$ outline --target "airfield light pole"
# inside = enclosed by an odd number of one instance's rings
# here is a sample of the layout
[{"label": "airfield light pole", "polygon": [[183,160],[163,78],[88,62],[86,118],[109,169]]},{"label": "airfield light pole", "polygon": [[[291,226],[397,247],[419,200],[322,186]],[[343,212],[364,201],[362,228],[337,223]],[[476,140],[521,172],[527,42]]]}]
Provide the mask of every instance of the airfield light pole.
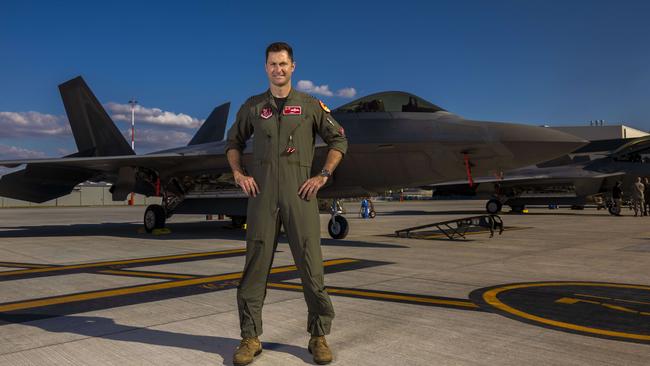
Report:
[{"label": "airfield light pole", "polygon": [[[133,151],[135,151],[135,117],[134,119],[135,111],[135,107],[138,102],[134,99],[136,98],[131,98],[131,99],[128,103],[130,104],[131,108],[131,146]],[[132,206],[134,205],[134,192],[131,192],[130,198],[128,204]]]},{"label": "airfield light pole", "polygon": [[134,151],[135,149],[135,118],[134,120],[135,106],[139,103],[134,99],[136,98],[132,98],[128,103],[130,104],[131,108],[131,146]]}]

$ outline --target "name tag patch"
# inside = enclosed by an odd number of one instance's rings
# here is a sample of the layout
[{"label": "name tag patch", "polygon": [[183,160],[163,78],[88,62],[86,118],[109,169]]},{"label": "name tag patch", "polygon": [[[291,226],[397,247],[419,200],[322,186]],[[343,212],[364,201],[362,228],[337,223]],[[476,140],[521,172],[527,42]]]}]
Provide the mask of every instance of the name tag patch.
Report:
[{"label": "name tag patch", "polygon": [[301,115],[302,111],[301,106],[285,106],[283,110],[283,114],[286,115]]}]

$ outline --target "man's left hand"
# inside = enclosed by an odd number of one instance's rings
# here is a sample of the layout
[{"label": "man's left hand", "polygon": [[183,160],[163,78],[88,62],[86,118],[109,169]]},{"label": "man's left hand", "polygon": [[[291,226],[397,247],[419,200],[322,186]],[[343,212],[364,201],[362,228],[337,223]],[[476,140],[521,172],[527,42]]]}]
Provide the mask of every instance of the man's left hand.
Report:
[{"label": "man's left hand", "polygon": [[311,178],[304,182],[300,188],[298,194],[301,198],[305,200],[309,200],[316,195],[319,189],[326,183],[328,178],[324,176],[319,175]]}]

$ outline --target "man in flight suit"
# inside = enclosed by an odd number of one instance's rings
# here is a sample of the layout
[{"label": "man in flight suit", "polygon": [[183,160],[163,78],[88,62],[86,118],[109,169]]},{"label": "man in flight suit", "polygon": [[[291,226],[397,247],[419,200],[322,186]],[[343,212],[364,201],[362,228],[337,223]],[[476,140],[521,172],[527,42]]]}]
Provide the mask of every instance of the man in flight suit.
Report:
[{"label": "man in flight suit", "polygon": [[[258,336],[262,334],[262,308],[266,292],[266,284],[276,247],[280,224],[284,226],[295,263],[300,273],[308,314],[307,330],[311,335],[308,348],[317,364],[331,363],[332,355],[324,336],[329,334],[334,313],[332,305],[324,286],[322,258],[320,243],[320,224],[316,193],[327,181],[347,150],[347,140],[343,129],[333,118],[324,104],[311,96],[291,89],[291,75],[295,68],[292,49],[288,44],[280,42],[267,46],[265,69],[271,86],[266,92],[249,98],[240,108],[234,124],[228,131],[227,156],[236,184],[241,187],[248,197],[247,219],[248,227],[246,236],[247,250],[244,272],[237,292],[242,342],[235,352],[233,361],[235,365],[247,365],[263,350]],[[320,174],[310,178],[312,161],[315,148],[315,134],[319,134],[329,147],[327,158]],[[253,135],[252,161],[243,169],[240,159],[247,140]]]}]

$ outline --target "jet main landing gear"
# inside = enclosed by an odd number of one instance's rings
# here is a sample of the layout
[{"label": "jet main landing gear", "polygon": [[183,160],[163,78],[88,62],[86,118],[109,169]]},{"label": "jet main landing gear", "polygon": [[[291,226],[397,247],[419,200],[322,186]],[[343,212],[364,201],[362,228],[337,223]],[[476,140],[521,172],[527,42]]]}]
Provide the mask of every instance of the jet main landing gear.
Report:
[{"label": "jet main landing gear", "polygon": [[154,204],[147,207],[144,214],[144,224],[145,230],[149,233],[153,232],[154,229],[159,229],[164,228],[167,216],[164,209],[161,205]]},{"label": "jet main landing gear", "polygon": [[502,208],[502,204],[500,200],[494,198],[487,201],[485,208],[486,207],[487,214],[488,213],[493,215],[498,213]]},{"label": "jet main landing gear", "polygon": [[165,228],[166,220],[173,215],[174,211],[183,200],[184,198],[184,194],[181,186],[176,179],[172,179],[162,188],[161,201],[161,205],[155,204],[150,205],[146,208],[143,221],[146,232],[150,233],[157,229]]}]

